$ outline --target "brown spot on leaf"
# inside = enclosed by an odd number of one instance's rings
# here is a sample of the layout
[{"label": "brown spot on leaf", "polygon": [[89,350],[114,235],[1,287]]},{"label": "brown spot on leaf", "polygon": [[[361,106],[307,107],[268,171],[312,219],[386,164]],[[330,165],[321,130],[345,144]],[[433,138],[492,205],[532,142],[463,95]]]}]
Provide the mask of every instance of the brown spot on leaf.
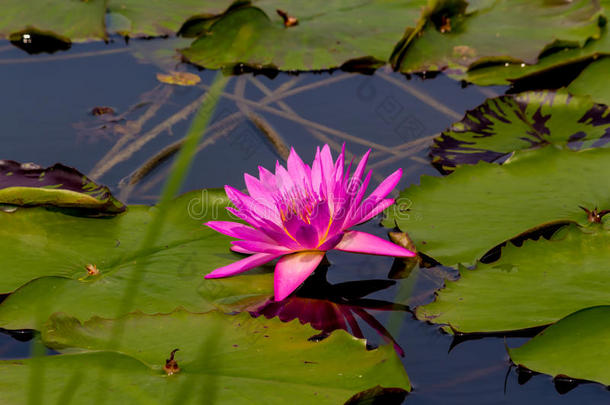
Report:
[{"label": "brown spot on leaf", "polygon": [[172,375],[178,373],[180,370],[180,366],[179,368],[178,364],[174,358],[175,354],[179,349],[174,349],[170,354],[170,358],[165,360],[167,361],[166,362],[163,368],[167,375]]},{"label": "brown spot on leaf", "polygon": [[278,9],[276,11],[279,16],[283,19],[284,25],[286,27],[290,27],[298,25],[298,19],[295,17],[291,16],[286,12],[282,10]]},{"label": "brown spot on leaf", "polygon": [[95,264],[87,264],[85,267],[87,271],[88,275],[93,276],[99,275],[100,271],[99,270]]},{"label": "brown spot on leaf", "polygon": [[587,213],[588,221],[591,223],[601,223],[604,216],[610,213],[610,210],[606,210],[598,211],[597,207],[592,210],[590,210],[582,206],[578,206]]}]

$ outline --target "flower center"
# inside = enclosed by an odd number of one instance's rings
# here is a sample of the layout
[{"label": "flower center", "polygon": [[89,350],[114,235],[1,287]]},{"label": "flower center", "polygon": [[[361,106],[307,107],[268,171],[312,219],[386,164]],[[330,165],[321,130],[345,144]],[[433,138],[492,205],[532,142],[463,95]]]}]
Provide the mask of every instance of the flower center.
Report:
[{"label": "flower center", "polygon": [[305,223],[310,224],[316,206],[321,200],[315,193],[305,191],[299,188],[294,188],[289,191],[279,195],[276,199],[276,204],[283,222],[291,218],[296,215]]}]

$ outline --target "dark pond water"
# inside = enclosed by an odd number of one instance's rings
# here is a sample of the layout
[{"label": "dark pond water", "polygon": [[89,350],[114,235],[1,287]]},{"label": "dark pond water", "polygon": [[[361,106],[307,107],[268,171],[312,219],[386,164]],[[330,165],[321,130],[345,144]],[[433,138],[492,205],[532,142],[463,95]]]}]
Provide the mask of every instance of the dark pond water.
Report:
[{"label": "dark pond water", "polygon": [[[5,42],[0,42],[0,74],[1,80],[0,115],[2,124],[0,158],[49,165],[58,162],[73,166],[111,187],[114,193],[130,204],[153,204],[157,199],[172,159],[161,164],[132,187],[125,187],[134,172],[152,156],[180,139],[188,128],[191,116],[183,112],[196,103],[215,74],[181,64],[154,51],[162,40],[125,42],[118,40],[109,44],[75,45],[68,51],[51,54],[29,55]],[[370,146],[375,150],[370,165],[382,177],[401,167],[406,171],[399,189],[418,182],[421,175],[439,175],[427,162],[427,138],[436,134],[489,97],[503,93],[507,89],[466,87],[441,75],[432,79],[410,78],[381,69],[374,76],[341,72],[278,76],[274,78],[249,74],[232,78],[187,179],[184,190],[233,185],[243,187],[243,172],[255,172],[258,165],[272,167],[281,154],[247,116],[253,112],[279,134],[285,144],[294,146],[305,160],[312,159],[316,146],[326,143],[339,147],[345,141],[350,151],[359,156]],[[529,379],[512,368],[504,347],[524,344],[526,337],[488,337],[458,342],[435,326],[416,321],[409,312],[368,311],[385,326],[405,352],[403,362],[415,388],[407,404],[521,404],[557,403],[608,404],[609,390],[595,383],[560,387],[561,395],[548,375],[536,375]],[[456,277],[451,269],[435,268],[415,270],[411,276],[366,298],[417,305],[429,302],[445,277]],[[331,252],[328,280],[331,284],[349,281],[385,279],[393,263],[390,258]],[[155,75],[169,66],[201,75],[203,85],[186,88],[159,84]],[[29,343],[20,335],[0,334],[0,359],[28,357]],[[111,106],[117,114],[113,118],[91,116],[90,111],[97,106]],[[377,333],[363,321],[360,327],[374,345],[380,341]],[[366,231],[385,237],[386,231],[373,221],[362,226]],[[141,142],[136,149],[120,148],[121,142],[130,143],[137,139]]]}]

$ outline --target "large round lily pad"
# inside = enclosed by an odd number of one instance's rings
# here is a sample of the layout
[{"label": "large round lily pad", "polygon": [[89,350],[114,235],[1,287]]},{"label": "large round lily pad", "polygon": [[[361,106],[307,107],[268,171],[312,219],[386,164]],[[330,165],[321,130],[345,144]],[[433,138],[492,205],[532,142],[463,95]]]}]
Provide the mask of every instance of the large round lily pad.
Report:
[{"label": "large round lily pad", "polygon": [[584,229],[574,225],[560,232],[555,240],[527,240],[521,248],[510,244],[501,250],[501,258],[493,263],[486,264],[480,263],[472,270],[461,267],[459,281],[446,281],[446,286],[438,292],[435,302],[417,308],[417,319],[448,325],[454,330],[462,333],[485,332],[497,332],[530,328],[550,324],[580,309],[595,305],[610,304],[610,284],[608,275],[610,271],[610,230],[604,230],[599,223]]},{"label": "large round lily pad", "polygon": [[510,356],[514,363],[535,371],[556,376],[566,376],[577,379],[595,381],[610,386],[610,350],[610,304],[581,310],[564,318],[555,324],[549,327],[524,345],[518,348],[509,349]]},{"label": "large round lily pad", "polygon": [[[182,54],[191,62],[207,68],[220,68],[243,64],[256,68],[274,68],[293,71],[330,69],[340,67],[350,61],[360,60],[359,65],[374,65],[383,64],[389,59],[395,45],[400,39],[406,27],[415,25],[426,2],[422,0],[410,1],[403,0],[390,2],[379,0],[360,0],[356,2],[343,0],[319,0],[297,3],[289,1],[262,0],[253,3],[256,7],[241,8],[227,13],[211,26],[209,32],[203,35],[188,48],[182,50]],[[285,27],[281,17],[276,12],[277,8],[298,20],[298,25]]]},{"label": "large round lily pad", "polygon": [[579,206],[589,209],[610,209],[610,192],[607,186],[610,173],[610,149],[605,148],[574,151],[549,146],[544,148],[517,152],[507,163],[500,165],[481,162],[476,165],[459,167],[450,175],[444,178],[423,176],[419,186],[412,186],[401,193],[396,205],[387,210],[388,217],[383,221],[386,227],[398,226],[401,230],[408,233],[420,251],[446,265],[454,265],[458,263],[472,264],[495,246],[541,226],[559,222],[587,222],[587,215]]},{"label": "large round lily pad", "polygon": [[[286,324],[276,319],[252,318],[246,314],[231,316],[218,313],[195,314],[179,311],[168,315],[149,316],[134,314],[118,321],[93,319],[83,324],[72,318],[59,315],[51,318],[42,336],[46,343],[61,350],[66,346],[94,352],[46,357],[38,360],[19,360],[0,362],[0,397],[12,404],[27,403],[28,378],[35,361],[39,361],[44,373],[43,396],[48,403],[60,402],[61,395],[74,395],[82,404],[95,403],[103,397],[108,403],[126,403],[149,404],[154,403],[285,404],[287,400],[296,404],[341,404],[359,392],[378,386],[400,390],[405,394],[411,386],[399,358],[390,345],[367,352],[366,341],[352,337],[344,331],[337,331],[322,341],[307,340],[318,332],[295,321]],[[161,370],[171,351],[178,348],[174,358],[180,370],[176,374],[168,376]],[[117,346],[111,343],[117,322],[122,322],[123,338]]]},{"label": "large round lily pad", "polygon": [[596,104],[588,96],[574,97],[564,91],[542,91],[508,95],[489,99],[482,105],[466,113],[465,117],[435,139],[430,154],[434,163],[446,171],[463,164],[472,164],[482,161],[493,162],[514,151],[545,146],[551,144],[566,146],[575,149],[603,146],[610,142],[610,108],[604,105]]},{"label": "large round lily pad", "polygon": [[[395,64],[400,71],[407,73],[432,70],[443,70],[447,68],[453,71],[464,72],[475,65],[503,62],[536,63],[541,53],[554,47],[565,46],[581,47],[590,38],[600,38],[599,18],[602,12],[599,3],[586,0],[563,2],[540,0],[496,0],[492,7],[490,2],[478,5],[472,13],[451,15],[442,23],[430,21],[425,25],[425,29],[417,35],[410,35],[411,40],[406,42],[395,58]],[[443,18],[442,9],[436,18]]]},{"label": "large round lily pad", "polygon": [[91,39],[106,39],[106,34],[104,25],[105,11],[105,0],[72,1],[68,0],[30,0],[26,2],[19,0],[3,0],[2,5],[2,11],[0,15],[0,37],[9,37],[13,34],[30,32],[34,31],[57,37],[65,42],[81,41]]},{"label": "large round lily pad", "polygon": [[[144,263],[141,283],[132,308],[148,313],[169,312],[180,306],[199,313],[214,308],[213,302],[227,304],[254,296],[272,294],[272,275],[252,272],[243,277],[214,280],[204,280],[203,276],[214,269],[239,259],[239,255],[229,252],[229,239],[203,225],[204,221],[230,219],[224,208],[229,203],[223,190],[203,190],[186,194],[173,201],[161,236],[153,246],[141,251],[141,239],[156,207],[131,206],[126,213],[110,218],[83,218],[41,208],[20,209],[12,213],[0,212],[3,225],[0,230],[2,264],[0,282],[0,292],[10,292],[23,285],[0,305],[0,325],[5,328],[16,329],[35,327],[37,318],[43,321],[55,311],[66,312],[80,319],[88,319],[94,315],[113,317],[117,315],[130,280],[136,276],[138,264]],[[99,270],[99,275],[89,275],[86,268],[94,266]]]}]

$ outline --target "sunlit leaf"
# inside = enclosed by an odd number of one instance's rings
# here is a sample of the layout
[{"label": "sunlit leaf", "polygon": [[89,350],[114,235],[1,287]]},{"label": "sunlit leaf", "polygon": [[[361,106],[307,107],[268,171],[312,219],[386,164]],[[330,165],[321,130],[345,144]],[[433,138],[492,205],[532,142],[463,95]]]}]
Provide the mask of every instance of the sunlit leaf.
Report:
[{"label": "sunlit leaf", "polygon": [[[295,2],[276,0],[262,0],[254,2],[255,7],[242,8],[230,12],[212,25],[209,32],[198,39],[187,49],[182,50],[182,54],[191,62],[207,68],[222,68],[243,64],[253,68],[274,68],[282,70],[317,70],[337,68],[349,62],[376,67],[389,59],[394,47],[407,27],[414,26],[426,1],[421,0],[388,2],[380,0],[361,0],[357,2],[342,0],[319,0],[304,2]],[[298,25],[286,27],[281,16],[276,13],[277,8],[298,19]]]},{"label": "sunlit leaf", "polygon": [[562,150],[552,146],[516,153],[507,163],[500,165],[482,162],[457,168],[452,174],[444,178],[438,178],[423,176],[419,185],[412,186],[401,193],[396,205],[388,209],[388,217],[384,221],[385,227],[399,226],[402,231],[407,232],[415,243],[418,251],[446,265],[453,265],[457,263],[472,264],[495,246],[541,226],[561,222],[587,222],[587,215],[579,206],[591,209],[610,209],[610,192],[607,186],[610,173],[610,149],[604,148],[578,151]]},{"label": "sunlit leaf", "polygon": [[610,386],[610,350],[610,304],[581,310],[562,319],[539,334],[521,347],[509,349],[512,362],[537,372],[558,376],[566,376],[576,379],[595,381]]},{"label": "sunlit leaf", "polygon": [[583,229],[574,225],[562,231],[552,240],[527,240],[521,248],[510,244],[502,249],[500,259],[489,264],[480,263],[472,270],[462,267],[459,281],[446,281],[446,286],[438,292],[435,302],[417,308],[417,318],[438,324],[447,324],[454,330],[462,333],[485,332],[496,332],[523,329],[551,324],[577,310],[591,306],[606,304],[610,305],[610,286],[608,275],[610,271],[610,230],[604,230],[600,223]]},{"label": "sunlit leaf", "polygon": [[[81,319],[88,319],[92,316],[115,317],[127,294],[132,294],[133,309],[148,313],[166,313],[180,307],[196,312],[208,311],[218,305],[230,305],[256,297],[265,298],[272,294],[273,274],[253,271],[243,276],[216,280],[204,280],[203,276],[214,269],[232,262],[241,257],[229,251],[230,239],[202,225],[207,219],[230,220],[225,208],[229,201],[222,190],[204,190],[186,194],[172,202],[160,239],[152,246],[141,252],[141,238],[157,208],[141,206],[130,206],[127,212],[108,219],[78,217],[40,208],[22,209],[12,213],[0,212],[2,223],[0,230],[0,254],[2,261],[0,291],[6,293],[26,284],[6,299],[0,306],[0,325],[5,328],[16,329],[36,327],[37,319],[43,321],[52,313],[61,311]],[[143,274],[137,293],[125,290],[136,274],[137,263],[143,263]],[[90,264],[96,266],[101,274],[90,277],[85,266]]]},{"label": "sunlit leaf", "polygon": [[[61,350],[66,345],[95,352],[47,357],[40,359],[44,368],[43,398],[54,404],[67,390],[83,404],[95,403],[101,393],[107,402],[122,403],[129,397],[129,403],[171,403],[182,395],[181,403],[249,404],[254,403],[285,404],[287,399],[296,404],[341,404],[359,392],[377,386],[401,389],[404,396],[410,388],[409,380],[399,359],[390,345],[370,351],[366,350],[366,342],[352,337],[344,331],[337,331],[318,343],[307,339],[318,332],[296,321],[286,324],[276,319],[252,318],[246,314],[231,316],[218,313],[196,314],[181,311],[168,315],[129,315],[122,322],[123,337],[118,346],[112,345],[113,332],[118,322],[96,318],[82,324],[75,319],[63,316],[54,316],[42,333],[46,343]],[[27,375],[35,359],[0,362],[0,394],[4,400],[14,404],[26,403]],[[176,374],[168,376],[161,370],[170,353],[178,347],[175,358],[179,369]],[[83,383],[73,383],[75,378]],[[117,352],[104,351],[112,348]]]},{"label": "sunlit leaf", "polygon": [[107,5],[110,19],[114,21],[114,31],[122,35],[127,35],[133,37],[145,37],[165,35],[175,35],[185,22],[191,18],[209,18],[223,13],[235,0],[173,0],[169,2],[162,0],[109,0]]},{"label": "sunlit leaf", "polygon": [[25,34],[34,32],[57,37],[65,42],[81,41],[91,39],[106,39],[106,34],[104,25],[105,11],[105,0],[76,1],[66,0],[51,1],[47,0],[30,0],[26,2],[19,0],[3,0],[0,16],[0,37],[9,37],[13,34]]},{"label": "sunlit leaf", "polygon": [[[395,62],[400,71],[409,73],[423,71],[448,69],[452,71],[463,72],[475,65],[503,62],[513,62],[531,64],[536,63],[540,54],[550,48],[564,46],[581,47],[590,38],[599,38],[600,34],[599,20],[601,9],[598,3],[585,0],[563,2],[540,0],[497,0],[491,7],[489,2],[477,6],[474,12],[466,14],[445,14],[442,8],[436,11],[437,15],[432,15],[424,30],[420,34],[411,36],[397,55]],[[450,29],[444,24],[438,22],[443,19],[450,18]]]}]

